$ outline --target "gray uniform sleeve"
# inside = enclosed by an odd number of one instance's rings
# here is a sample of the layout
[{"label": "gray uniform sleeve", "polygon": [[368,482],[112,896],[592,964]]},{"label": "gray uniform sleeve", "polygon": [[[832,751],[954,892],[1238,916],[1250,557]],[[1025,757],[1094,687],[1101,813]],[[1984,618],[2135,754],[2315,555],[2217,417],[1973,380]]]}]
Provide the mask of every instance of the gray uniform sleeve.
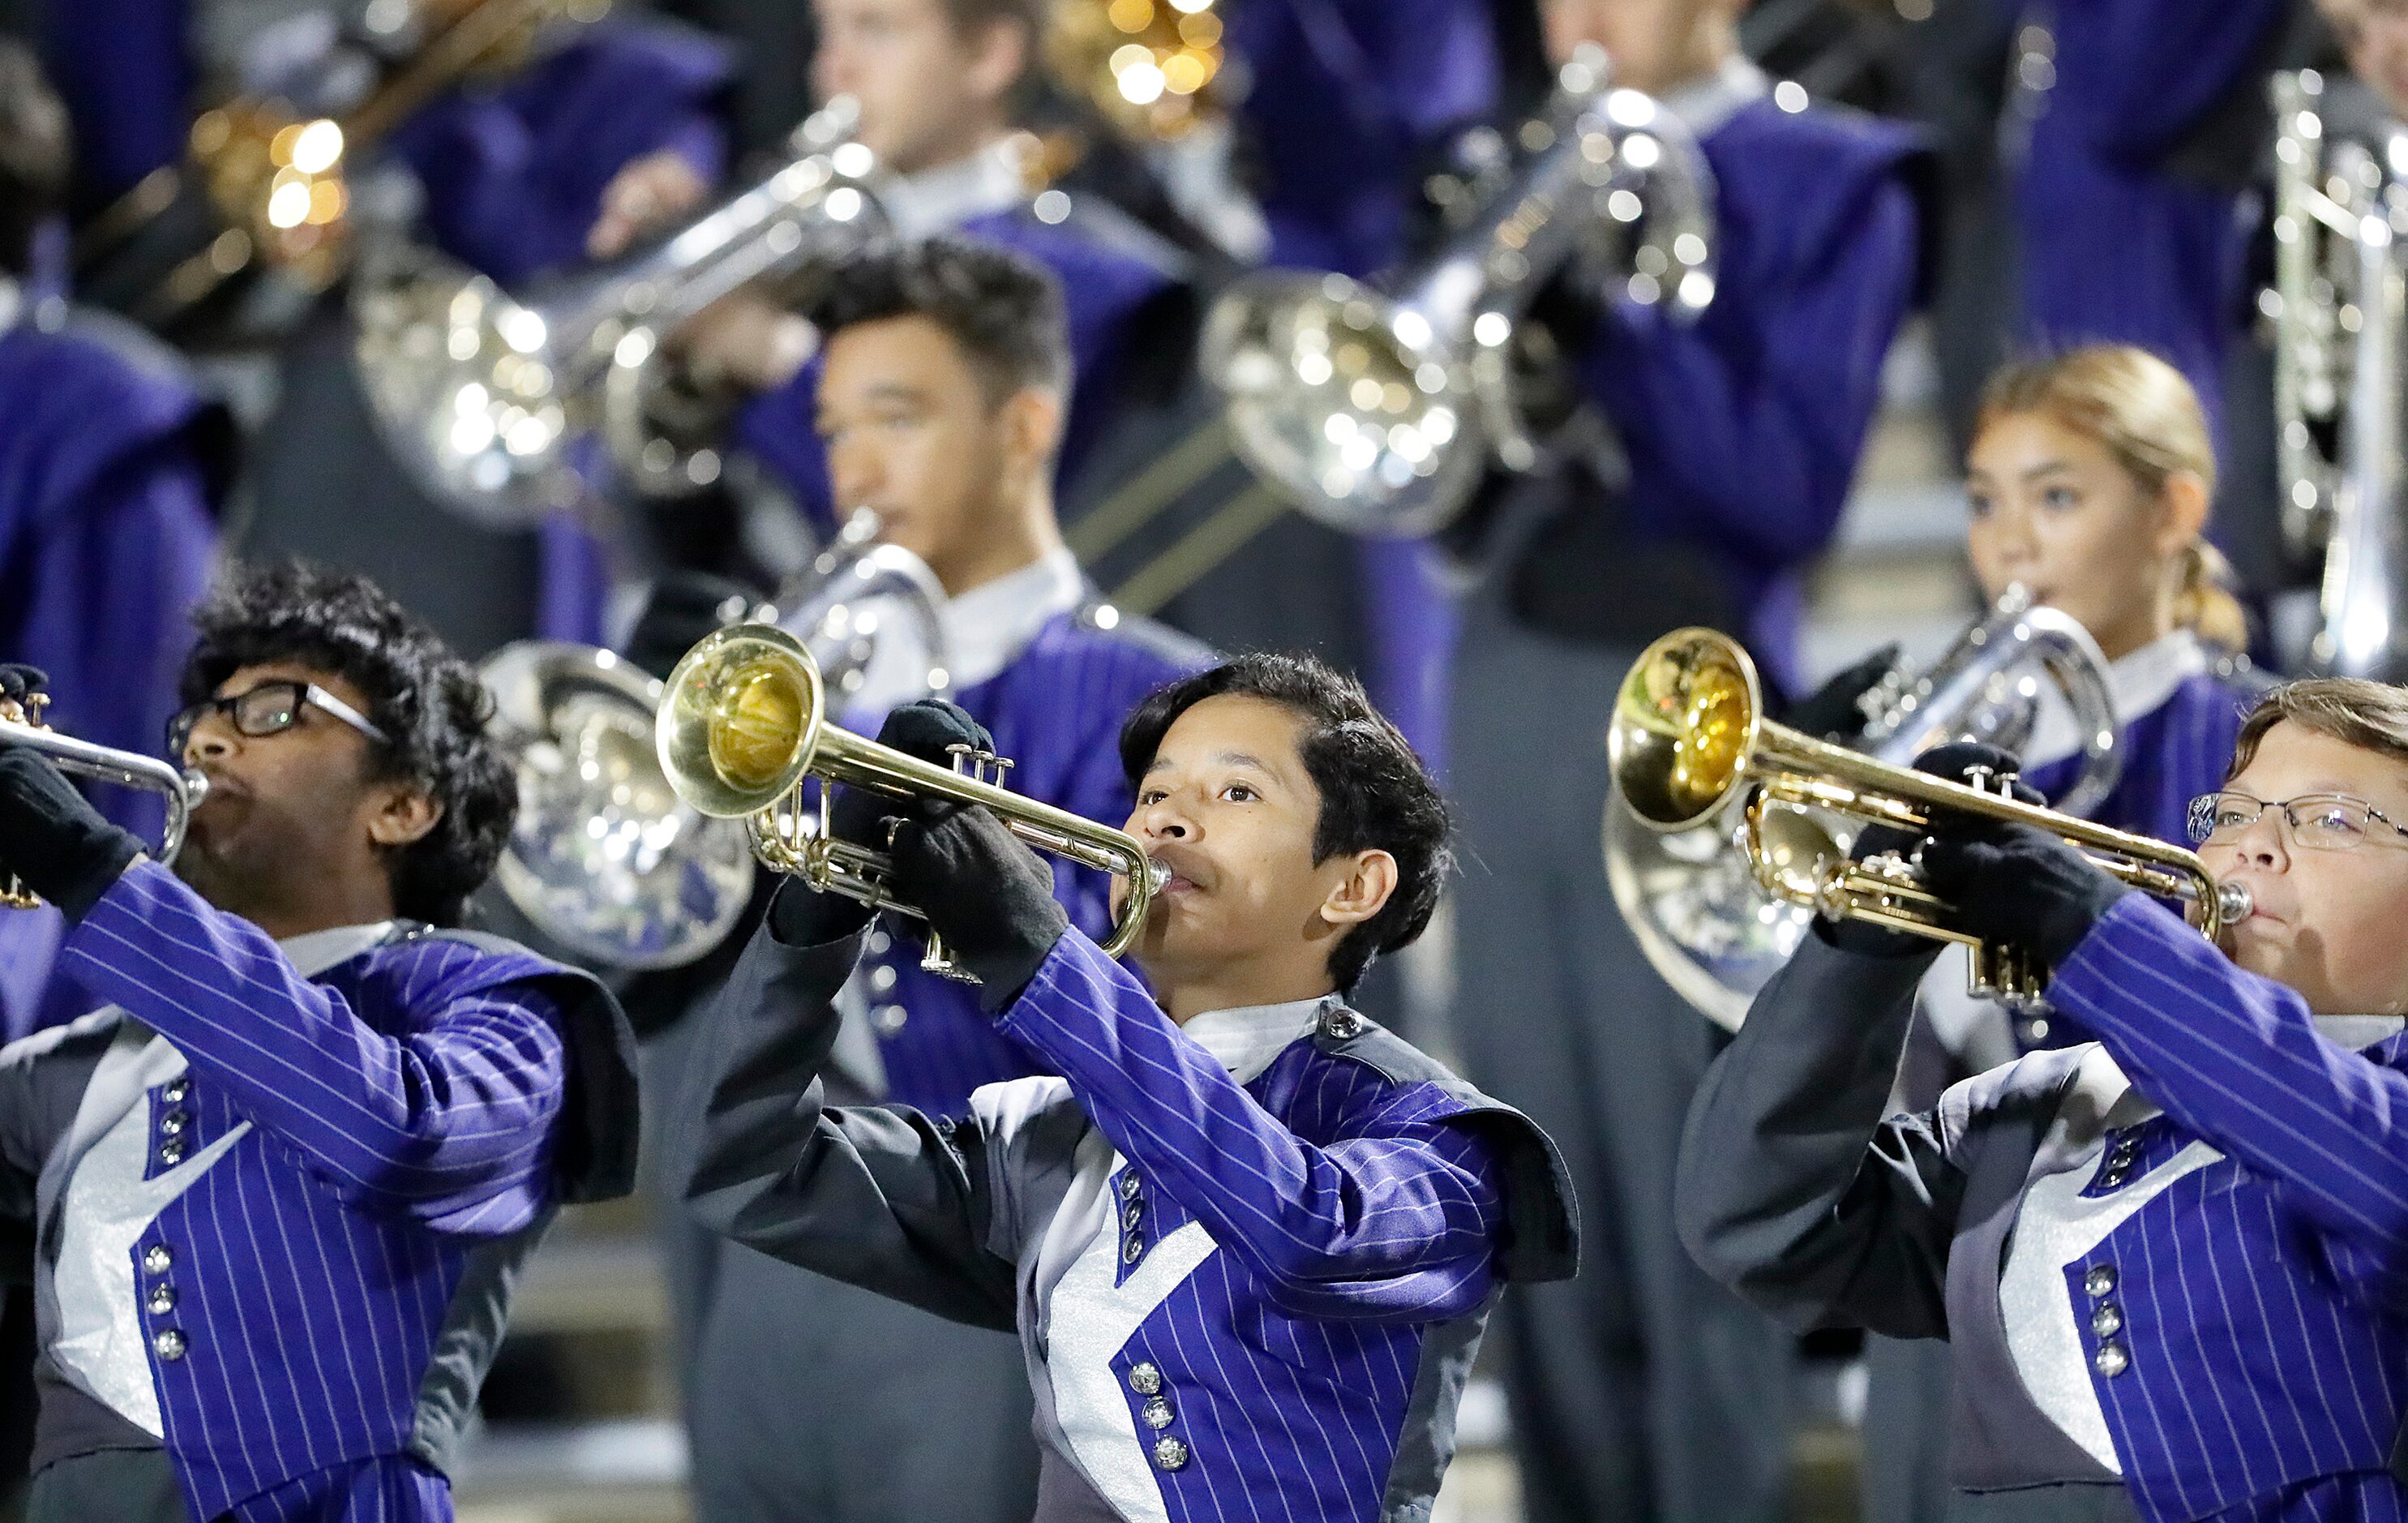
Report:
[{"label": "gray uniform sleeve", "polygon": [[840,1023],[833,999],[854,965],[857,938],[799,949],[779,942],[765,922],[720,993],[706,1003],[675,1124],[691,1131],[675,1156],[691,1160],[680,1187],[690,1208],[711,1229],[763,1253],[971,1325],[1010,1331],[1015,1326],[1015,1263],[996,1249],[997,1142],[978,1116],[940,1123],[908,1108],[828,1108],[821,1079]]},{"label": "gray uniform sleeve", "polygon": [[1675,1212],[1682,1239],[1702,1269],[1791,1326],[1850,1325],[1895,1337],[1945,1337],[1944,1272],[1965,1180],[1947,1150],[1953,1096],[1934,1114],[1884,1118],[1928,955],[1873,956],[1842,952],[1810,935],[1796,956],[1757,997],[1739,1035],[1712,1066],[1689,1111],[1679,1158]]}]

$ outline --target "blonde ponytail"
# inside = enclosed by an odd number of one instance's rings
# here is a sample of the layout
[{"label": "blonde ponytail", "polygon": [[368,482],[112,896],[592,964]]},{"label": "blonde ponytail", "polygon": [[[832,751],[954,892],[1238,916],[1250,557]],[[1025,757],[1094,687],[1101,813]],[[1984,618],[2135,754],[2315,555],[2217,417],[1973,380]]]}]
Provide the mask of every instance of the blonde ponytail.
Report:
[{"label": "blonde ponytail", "polygon": [[2230,590],[2236,581],[2230,565],[2220,551],[2201,538],[2184,549],[2180,565],[2180,584],[2175,597],[2174,619],[2177,626],[2189,629],[2200,640],[2230,655],[2247,651],[2250,631],[2244,608]]}]

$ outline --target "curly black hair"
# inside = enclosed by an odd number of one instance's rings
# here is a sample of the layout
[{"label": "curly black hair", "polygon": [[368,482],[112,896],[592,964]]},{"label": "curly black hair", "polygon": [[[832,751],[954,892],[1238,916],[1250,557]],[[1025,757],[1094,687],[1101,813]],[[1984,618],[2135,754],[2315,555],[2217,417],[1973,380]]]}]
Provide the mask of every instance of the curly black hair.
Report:
[{"label": "curly black hair", "polygon": [[0,274],[24,274],[29,267],[33,237],[42,222],[59,207],[66,190],[70,166],[70,134],[66,110],[45,79],[32,51],[13,39],[0,36]]},{"label": "curly black hair", "polygon": [[518,801],[514,771],[484,734],[494,702],[473,669],[369,578],[290,562],[236,569],[194,617],[199,639],[180,679],[182,702],[207,700],[237,668],[271,662],[292,662],[347,680],[367,697],[367,715],[392,740],[371,749],[378,780],[408,779],[441,806],[441,815],[429,834],[394,853],[389,865],[397,914],[441,927],[459,925],[465,901],[490,875],[515,820]]},{"label": "curly black hair", "polygon": [[990,407],[1024,389],[1039,387],[1068,395],[1072,366],[1062,290],[1053,272],[1018,253],[942,235],[921,241],[886,247],[850,261],[808,314],[828,340],[846,327],[900,317],[922,316],[947,332],[978,375]]},{"label": "curly black hair", "polygon": [[1360,683],[1310,656],[1256,653],[1163,686],[1144,699],[1126,721],[1119,738],[1120,759],[1132,790],[1137,789],[1168,731],[1181,715],[1199,702],[1219,696],[1252,697],[1281,706],[1304,721],[1299,756],[1321,798],[1313,846],[1315,864],[1340,854],[1384,849],[1397,860],[1399,882],[1382,911],[1340,938],[1328,957],[1330,977],[1341,993],[1354,990],[1375,955],[1407,947],[1425,931],[1454,868],[1450,810],[1419,756],[1397,726],[1376,710]]}]

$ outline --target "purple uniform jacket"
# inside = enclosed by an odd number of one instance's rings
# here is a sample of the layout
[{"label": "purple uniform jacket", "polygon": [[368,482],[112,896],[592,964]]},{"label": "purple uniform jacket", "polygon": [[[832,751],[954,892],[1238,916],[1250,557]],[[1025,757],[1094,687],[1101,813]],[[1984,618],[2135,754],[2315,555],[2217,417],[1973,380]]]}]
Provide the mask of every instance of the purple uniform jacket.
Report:
[{"label": "purple uniform jacket", "polygon": [[[48,672],[54,699],[47,719],[63,733],[116,749],[158,755],[192,633],[187,616],[207,590],[216,549],[215,508],[231,465],[231,428],[222,409],[201,398],[171,353],[131,327],[103,316],[67,315],[52,302],[0,331],[0,660],[31,663]],[[0,1031],[14,1037],[30,1028],[60,926],[54,913],[0,915]],[[112,819],[155,841],[164,810],[156,796],[108,789],[94,796]]]},{"label": "purple uniform jacket", "polygon": [[[1244,1085],[1166,1017],[1137,979],[1071,931],[994,1024],[1037,1065],[1063,1075],[983,1089],[968,1117],[942,1123],[904,1109],[824,1110],[814,1078],[832,1039],[825,999],[853,955],[851,942],[792,950],[759,935],[711,1022],[681,1115],[703,1131],[685,1189],[702,1218],[741,1243],[974,1325],[1020,1329],[1030,1357],[1053,1497],[1087,1492],[1086,1478],[1068,1473],[1056,1399],[1067,1379],[1126,1404],[1134,1463],[1175,1521],[1423,1517],[1453,1447],[1453,1408],[1495,1296],[1506,1281],[1565,1278],[1576,1262],[1577,1223],[1553,1147],[1534,1127],[1332,999],[1318,1022]],[[1050,1315],[1039,1268],[1090,1132],[1122,1155],[1106,1202],[1119,1323],[1107,1334]],[[1085,1511],[1059,1505],[1046,1516],[1113,1516],[1096,1497]]]},{"label": "purple uniform jacket", "polygon": [[2052,350],[2098,341],[2137,344],[2167,359],[2186,374],[2214,420],[2220,419],[2226,344],[2243,321],[2241,300],[2250,227],[2244,223],[2240,192],[2171,173],[2166,160],[2196,124],[2259,63],[2269,35],[2289,9],[2281,0],[2237,0],[2203,7],[2178,0],[2064,0],[2052,7],[2056,83],[2042,97],[2017,193],[2027,340]]},{"label": "purple uniform jacket", "polygon": [[1452,128],[1492,116],[1498,106],[1499,63],[1488,0],[1256,0],[1235,10],[1226,45],[1251,74],[1251,86],[1238,109],[1240,123],[1259,150],[1259,200],[1271,235],[1270,264],[1364,276],[1393,266],[1402,255],[1418,200],[1420,165]]},{"label": "purple uniform jacket", "polygon": [[1718,294],[1694,323],[1618,300],[1580,362],[1585,386],[1617,429],[1631,464],[1627,510],[1633,533],[1684,541],[1709,556],[1729,582],[1737,607],[1750,611],[1745,637],[1780,682],[1795,688],[1794,646],[1804,603],[1800,573],[1835,533],[1878,400],[1884,356],[1918,288],[1918,212],[1902,171],[1918,151],[1908,132],[1865,118],[1817,109],[1796,113],[1762,99],[1742,108],[1701,145],[1719,183]]},{"label": "purple uniform jacket", "polygon": [[[2087,816],[2102,825],[2187,846],[2187,805],[2192,798],[2221,788],[2244,716],[2263,691],[2263,685],[2203,672],[2186,679],[2158,709],[2126,720],[2118,737],[2123,758],[2117,784]],[[2029,769],[2025,780],[2049,798],[2059,797],[2073,780],[2077,763],[2070,758]]]},{"label": "purple uniform jacket", "polygon": [[[1079,466],[1111,427],[1120,409],[1114,381],[1134,360],[1153,308],[1176,296],[1183,282],[1161,251],[1132,236],[1117,215],[1099,208],[1092,218],[1075,210],[1070,220],[1057,224],[1041,222],[1025,208],[975,217],[957,229],[959,236],[1022,254],[1053,272],[1062,286],[1073,366],[1073,389],[1056,476],[1065,486],[1075,481]],[[808,517],[824,530],[832,530],[841,513],[833,502],[824,453],[814,424],[820,365],[814,361],[783,387],[762,395],[739,419],[738,438],[796,496]]]},{"label": "purple uniform jacket", "polygon": [[[0,1065],[0,1085],[12,1099],[0,1129],[0,1198],[54,1257],[65,1181],[92,1145],[85,1113],[148,1113],[147,1182],[176,1176],[173,1190],[126,1250],[167,1453],[195,1516],[351,1517],[340,1498],[444,1497],[412,1476],[442,1466],[501,1333],[514,1271],[563,1202],[610,1198],[630,1186],[636,1144],[632,1043],[613,1000],[592,980],[495,940],[403,928],[380,945],[306,980],[257,927],[211,909],[163,868],[132,868],[68,937],[62,957],[86,989],[120,1007],[21,1042]],[[85,1436],[113,1418],[131,1441],[142,1435],[47,1363],[37,1464],[79,1451],[59,1432],[77,1405]],[[111,1052],[146,1030],[172,1042],[189,1067],[147,1087],[142,1068]],[[58,1317],[47,1257],[35,1276],[47,1336]]]},{"label": "purple uniform jacket", "polygon": [[[1211,664],[1205,648],[1154,625],[1125,620],[1104,629],[1091,608],[1051,620],[1013,662],[992,680],[950,696],[993,733],[999,754],[1016,759],[1009,782],[1013,790],[1097,822],[1120,826],[1134,808],[1116,746],[1120,727],[1140,699],[1154,689]],[[921,970],[916,941],[872,933],[865,967],[881,1018],[876,1020],[889,1098],[936,1115],[959,1115],[977,1086],[1041,1071],[1023,1049],[998,1036],[978,1007],[974,988]],[[1078,928],[1100,938],[1110,925],[1109,879],[1056,861],[1056,892]]]}]

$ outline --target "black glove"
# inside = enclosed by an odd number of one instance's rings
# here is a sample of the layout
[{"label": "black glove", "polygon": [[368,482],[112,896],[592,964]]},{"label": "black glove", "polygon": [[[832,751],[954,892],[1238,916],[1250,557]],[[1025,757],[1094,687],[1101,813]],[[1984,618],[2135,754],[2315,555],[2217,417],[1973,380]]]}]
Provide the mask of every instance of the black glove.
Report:
[{"label": "black glove", "polygon": [[[898,708],[888,714],[878,738],[881,744],[948,769],[953,761],[948,748],[956,743],[992,750],[992,736],[959,706],[939,699],[923,699]],[[867,924],[872,912],[867,905],[839,894],[815,892],[798,879],[781,884],[768,911],[776,939],[791,946],[817,945],[856,933]],[[910,816],[911,805],[856,788],[838,787],[830,807],[830,831],[835,838],[878,851],[887,848],[887,820]]]},{"label": "black glove", "polygon": [[22,704],[31,696],[43,692],[47,687],[48,676],[41,668],[26,664],[0,663],[0,698]]},{"label": "black glove", "polygon": [[2024,947],[2053,968],[2071,955],[2099,920],[2132,889],[2106,873],[2058,837],[2033,826],[1956,813],[1941,820],[1922,854],[1923,869],[1929,886],[1956,907],[1956,925],[1985,941]]},{"label": "black glove", "polygon": [[897,896],[921,908],[954,962],[981,982],[981,1007],[992,1015],[1016,999],[1068,926],[1068,915],[1054,897],[1054,871],[985,808],[927,800],[897,829],[892,849]]},{"label": "black glove", "polygon": [[666,679],[680,659],[704,638],[745,615],[760,599],[752,589],[727,579],[698,572],[679,572],[658,581],[628,639],[625,658],[655,677]]},{"label": "black glove", "polygon": [[59,909],[71,924],[79,922],[145,849],[138,838],[107,821],[44,754],[26,747],[0,742],[0,870],[13,872],[32,891]]},{"label": "black glove", "polygon": [[1811,695],[1792,704],[1775,716],[1780,723],[1817,739],[1846,743],[1860,736],[1868,721],[1857,701],[1880,683],[1897,665],[1902,647],[1893,642],[1831,678]]},{"label": "black glove", "polygon": [[[1959,741],[1932,748],[1916,758],[1915,769],[1951,782],[1967,783],[1978,769],[2000,776],[2019,771],[2018,759],[2001,749],[1979,743]],[[1931,940],[1858,920],[1828,921],[1817,918],[1816,930],[1828,943],[1845,951],[1870,955],[1897,955],[1933,949]],[[1863,828],[1851,851],[1851,860],[1861,862],[1885,853],[1911,856],[1925,839],[1923,834],[1899,826],[1876,824]],[[2014,797],[2029,804],[2043,802],[2038,793],[2018,781],[2014,786]]]}]

